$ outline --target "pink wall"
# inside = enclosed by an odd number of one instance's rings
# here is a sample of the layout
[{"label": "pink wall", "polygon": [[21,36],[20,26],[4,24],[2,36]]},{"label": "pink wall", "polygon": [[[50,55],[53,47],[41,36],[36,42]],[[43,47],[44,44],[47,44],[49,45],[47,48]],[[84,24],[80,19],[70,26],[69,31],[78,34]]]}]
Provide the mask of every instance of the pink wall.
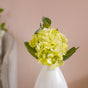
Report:
[{"label": "pink wall", "polygon": [[87,53],[88,49],[88,0],[0,0],[0,7],[6,8],[5,9],[5,16],[7,24],[9,31],[15,38],[17,42],[18,46],[18,88],[33,88],[35,81],[42,67],[42,65],[41,64],[37,64],[35,59],[28,53],[24,45],[24,41],[29,41],[32,37],[32,35],[39,26],[39,24],[41,21],[41,17],[44,16],[50,17],[53,21],[52,24],[53,24],[52,26],[56,28],[60,28],[58,29],[67,36],[69,40],[69,48],[71,48],[73,46],[78,46],[81,48],[67,61],[66,61],[65,65],[61,67],[61,68],[69,86],[69,88],[88,88],[88,57]]}]

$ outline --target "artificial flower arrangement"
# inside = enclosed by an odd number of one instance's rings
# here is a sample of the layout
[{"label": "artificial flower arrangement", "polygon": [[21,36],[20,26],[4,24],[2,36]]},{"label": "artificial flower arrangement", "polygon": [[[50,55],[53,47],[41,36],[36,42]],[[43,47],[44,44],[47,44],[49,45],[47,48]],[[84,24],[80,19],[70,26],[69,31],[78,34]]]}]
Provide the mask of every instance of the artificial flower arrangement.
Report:
[{"label": "artificial flower arrangement", "polygon": [[79,47],[75,48],[77,47],[72,47],[71,49],[67,50],[68,46],[68,40],[65,35],[61,33],[58,29],[52,28],[51,27],[51,20],[48,18],[43,16],[42,18],[43,24],[40,23],[40,28],[33,34],[33,38],[28,42],[24,42],[25,45],[30,54],[36,58],[38,62],[42,62],[43,65],[48,65],[52,68],[50,69],[54,69],[58,66],[62,66],[67,59],[74,54]]}]

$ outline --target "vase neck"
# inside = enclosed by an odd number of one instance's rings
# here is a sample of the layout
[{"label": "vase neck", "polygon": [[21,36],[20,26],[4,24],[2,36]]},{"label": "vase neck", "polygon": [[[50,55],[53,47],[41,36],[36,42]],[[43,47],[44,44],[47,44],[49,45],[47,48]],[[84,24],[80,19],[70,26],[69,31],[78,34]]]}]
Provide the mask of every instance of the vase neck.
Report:
[{"label": "vase neck", "polygon": [[54,68],[56,69],[51,69],[51,66],[45,65],[44,64],[43,69],[48,70],[56,70],[60,68],[58,67]]}]

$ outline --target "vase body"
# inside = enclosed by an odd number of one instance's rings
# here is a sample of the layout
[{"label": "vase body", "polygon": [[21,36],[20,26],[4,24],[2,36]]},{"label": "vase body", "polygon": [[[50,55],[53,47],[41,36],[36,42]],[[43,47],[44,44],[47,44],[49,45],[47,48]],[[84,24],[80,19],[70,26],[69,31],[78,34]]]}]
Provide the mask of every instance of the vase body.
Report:
[{"label": "vase body", "polygon": [[59,67],[55,68],[56,69],[51,70],[49,66],[44,66],[41,71],[39,75],[39,76],[36,81],[35,86],[34,88],[68,88],[64,77]]}]

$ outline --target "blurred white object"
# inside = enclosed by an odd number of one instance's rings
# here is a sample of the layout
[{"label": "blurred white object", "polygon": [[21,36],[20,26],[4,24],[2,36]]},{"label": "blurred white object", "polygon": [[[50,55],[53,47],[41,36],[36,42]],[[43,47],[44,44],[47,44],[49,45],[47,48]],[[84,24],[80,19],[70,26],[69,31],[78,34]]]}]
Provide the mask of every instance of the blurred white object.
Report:
[{"label": "blurred white object", "polygon": [[0,63],[1,65],[2,53],[2,40],[5,33],[5,31],[0,30]]},{"label": "blurred white object", "polygon": [[1,72],[2,60],[2,40],[5,33],[5,31],[1,30],[0,31],[0,88],[2,88],[2,84],[1,77]]},{"label": "blurred white object", "polygon": [[2,63],[1,74],[2,85],[3,87],[1,88],[17,88],[17,56],[16,47],[16,43],[14,39],[9,33],[5,33],[4,37],[3,38],[3,44],[2,42],[3,46],[2,44],[3,51],[3,55],[2,59],[3,59]]},{"label": "blurred white object", "polygon": [[49,66],[44,66],[42,70],[39,75],[38,79],[37,80],[34,88],[68,88],[66,82],[62,73],[61,72],[59,67],[55,68],[57,69],[52,70],[51,71]]}]

